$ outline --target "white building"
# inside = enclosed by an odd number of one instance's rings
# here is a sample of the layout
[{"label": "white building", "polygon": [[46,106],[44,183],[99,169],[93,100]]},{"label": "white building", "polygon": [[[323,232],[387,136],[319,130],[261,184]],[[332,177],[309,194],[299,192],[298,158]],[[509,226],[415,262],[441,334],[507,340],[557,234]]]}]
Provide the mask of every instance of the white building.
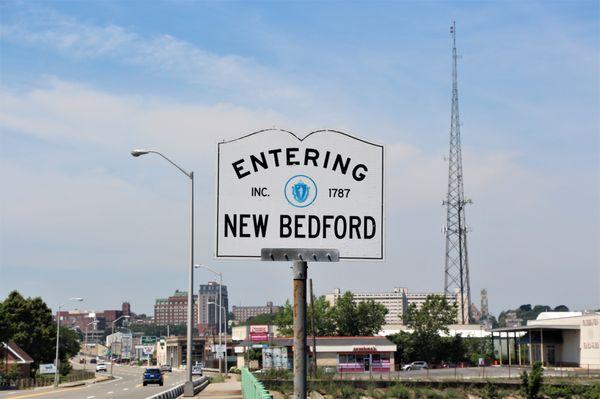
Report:
[{"label": "white building", "polygon": [[544,312],[535,320],[529,320],[526,326],[520,326],[492,329],[493,340],[499,340],[506,354],[515,349],[505,343],[519,335],[517,342],[517,352],[513,354],[511,362],[515,364],[530,364],[538,361],[546,365],[584,367],[592,369],[600,369],[600,313],[596,312],[589,313],[571,312]]},{"label": "white building", "polygon": [[[455,294],[433,293],[409,293],[407,288],[399,287],[395,287],[391,292],[370,292],[366,293],[358,292],[352,292],[355,303],[371,300],[385,306],[388,312],[385,318],[385,324],[391,326],[398,326],[404,324],[404,317],[408,309],[409,305],[414,304],[418,310],[425,302],[428,296],[433,295],[437,295],[445,297],[448,302],[452,304],[457,303],[457,321],[461,320],[460,297],[457,291]],[[325,295],[326,299],[332,307],[335,303],[343,294],[339,288],[335,288],[333,292]]]}]

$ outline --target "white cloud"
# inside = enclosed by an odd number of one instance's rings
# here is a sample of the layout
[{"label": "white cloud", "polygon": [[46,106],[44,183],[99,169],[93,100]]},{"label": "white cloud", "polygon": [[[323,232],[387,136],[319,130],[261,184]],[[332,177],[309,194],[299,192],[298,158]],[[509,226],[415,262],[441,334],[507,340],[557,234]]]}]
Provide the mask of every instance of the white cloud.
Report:
[{"label": "white cloud", "polygon": [[252,59],[230,54],[215,54],[200,48],[191,43],[167,34],[145,37],[120,26],[110,24],[105,26],[87,25],[50,10],[36,9],[38,10],[23,13],[17,22],[4,22],[0,28],[0,37],[4,40],[52,48],[70,57],[114,59],[122,63],[143,67],[149,70],[168,72],[174,76],[178,76],[192,83],[228,90],[235,90],[236,94],[243,93],[247,95],[251,94],[255,98],[303,101],[307,101],[308,95],[301,87],[292,85],[274,71],[264,67]]},{"label": "white cloud", "polygon": [[18,131],[44,140],[57,141],[87,142],[111,150],[143,146],[160,148],[165,151],[182,153],[191,156],[200,153],[205,154],[215,148],[217,142],[269,126],[286,124],[284,118],[276,112],[266,109],[250,109],[225,103],[210,105],[180,103],[163,99],[137,96],[118,96],[88,87],[51,78],[43,86],[23,92],[11,90],[5,87],[0,89],[0,123],[3,128]]}]

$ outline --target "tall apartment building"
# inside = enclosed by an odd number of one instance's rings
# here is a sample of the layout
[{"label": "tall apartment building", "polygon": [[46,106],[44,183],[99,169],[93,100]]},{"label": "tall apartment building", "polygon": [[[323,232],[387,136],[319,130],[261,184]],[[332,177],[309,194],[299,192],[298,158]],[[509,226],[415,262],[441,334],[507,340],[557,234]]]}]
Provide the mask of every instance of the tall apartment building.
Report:
[{"label": "tall apartment building", "polygon": [[418,310],[425,302],[428,296],[435,295],[445,297],[448,303],[452,304],[456,304],[457,312],[456,319],[456,323],[459,323],[461,319],[461,307],[462,301],[460,300],[460,296],[458,290],[456,289],[454,294],[434,293],[407,293],[408,304],[414,304]]},{"label": "tall apartment building", "polygon": [[281,306],[274,306],[272,302],[268,301],[265,306],[232,306],[232,312],[234,316],[235,322],[242,323],[248,320],[249,318],[264,314],[273,314],[278,312],[281,310]]},{"label": "tall apartment building", "polygon": [[[176,290],[175,293],[167,298],[160,298],[156,299],[154,307],[154,321],[156,325],[178,325],[187,324],[187,315],[188,295],[187,291],[182,291]],[[193,295],[193,309],[194,313],[193,318],[193,324],[196,324],[198,320],[198,306],[197,308],[198,299],[197,295]]]},{"label": "tall apartment building", "polygon": [[[388,311],[385,317],[385,324],[404,324],[403,318],[411,304],[415,305],[418,310],[421,307],[429,295],[438,295],[446,297],[447,301],[452,304],[460,300],[458,293],[446,295],[442,293],[409,293],[407,288],[400,287],[396,287],[390,292],[371,292],[367,293],[353,292],[354,300],[356,304],[365,301],[372,300],[385,306]],[[333,292],[325,295],[326,300],[333,306],[338,298],[340,298],[343,294],[339,288],[335,288]],[[457,321],[460,320],[460,303],[457,303]]]},{"label": "tall apartment building", "polygon": [[[221,304],[219,293],[219,284],[213,281],[209,281],[208,284],[203,284],[199,286],[198,305],[198,329],[200,334],[214,334],[219,332],[219,315],[220,307],[214,304]],[[227,286],[223,285],[221,288],[222,303],[223,309],[221,316],[221,322],[222,324],[221,331],[226,331],[226,316],[229,312],[228,301],[228,295]]]},{"label": "tall apartment building", "polygon": [[[376,303],[382,304],[387,308],[388,312],[385,317],[385,324],[402,324],[402,318],[408,306],[407,297],[407,288],[395,287],[392,292],[375,292],[365,293],[353,292],[354,300],[356,304],[365,301],[372,300]],[[343,294],[339,288],[335,288],[333,292],[325,295],[326,299],[332,307],[335,303]]]}]

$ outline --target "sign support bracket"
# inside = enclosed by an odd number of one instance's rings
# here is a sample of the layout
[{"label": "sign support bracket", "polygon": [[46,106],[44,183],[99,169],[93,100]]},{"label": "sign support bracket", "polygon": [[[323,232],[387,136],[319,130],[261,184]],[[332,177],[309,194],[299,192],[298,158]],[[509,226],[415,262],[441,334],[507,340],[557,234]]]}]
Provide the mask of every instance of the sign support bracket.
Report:
[{"label": "sign support bracket", "polygon": [[293,342],[294,352],[293,356],[294,366],[294,386],[293,399],[307,399],[307,361],[308,353],[307,348],[306,331],[307,309],[307,283],[308,262],[339,262],[339,251],[335,249],[279,248],[263,248],[261,251],[261,261],[292,261],[294,302],[293,305]]}]

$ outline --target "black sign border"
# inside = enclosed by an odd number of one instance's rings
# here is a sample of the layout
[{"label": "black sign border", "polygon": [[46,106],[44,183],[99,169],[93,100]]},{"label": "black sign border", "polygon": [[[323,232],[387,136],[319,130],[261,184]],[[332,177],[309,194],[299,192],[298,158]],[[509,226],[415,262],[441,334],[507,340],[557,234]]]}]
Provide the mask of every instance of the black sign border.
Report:
[{"label": "black sign border", "polygon": [[302,138],[298,137],[295,133],[287,130],[274,128],[260,130],[243,136],[238,138],[226,141],[222,141],[218,143],[217,160],[217,190],[216,221],[215,225],[216,231],[216,237],[215,258],[228,258],[232,259],[236,258],[253,259],[261,260],[260,253],[258,256],[248,255],[229,255],[219,254],[219,217],[220,165],[220,155],[221,145],[231,143],[261,133],[269,131],[279,131],[287,133],[293,136],[298,140],[302,142],[313,134],[319,133],[330,132],[340,134],[364,143],[372,145],[381,149],[382,172],[381,175],[381,222],[382,226],[381,235],[381,257],[348,257],[340,256],[339,260],[384,260],[385,222],[384,215],[385,189],[384,191],[385,167],[385,158],[384,146],[364,140],[341,131],[330,129],[322,129],[310,132]]}]

